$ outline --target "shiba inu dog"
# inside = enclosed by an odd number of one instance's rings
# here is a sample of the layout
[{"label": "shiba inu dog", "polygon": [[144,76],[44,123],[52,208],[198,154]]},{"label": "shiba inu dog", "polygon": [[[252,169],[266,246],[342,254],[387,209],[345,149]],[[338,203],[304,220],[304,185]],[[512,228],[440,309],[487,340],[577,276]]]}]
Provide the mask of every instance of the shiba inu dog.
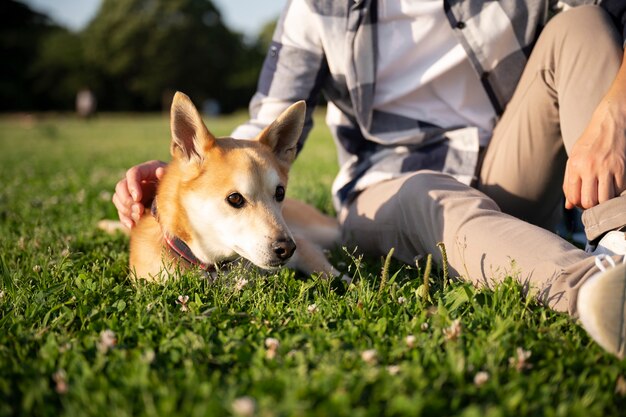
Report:
[{"label": "shiba inu dog", "polygon": [[195,107],[187,96],[179,92],[174,97],[171,112],[171,162],[158,186],[152,210],[147,210],[131,233],[130,252],[130,270],[136,277],[151,280],[163,275],[171,275],[178,267],[187,268],[195,265],[209,271],[220,263],[242,257],[263,269],[271,270],[286,265],[308,274],[318,273],[327,276],[340,276],[339,272],[326,259],[323,250],[333,246],[340,240],[337,220],[324,215],[309,205],[285,197],[288,180],[288,171],[296,155],[296,146],[303,127],[306,106],[303,101],[293,104],[253,140],[214,137],[205,125]]}]

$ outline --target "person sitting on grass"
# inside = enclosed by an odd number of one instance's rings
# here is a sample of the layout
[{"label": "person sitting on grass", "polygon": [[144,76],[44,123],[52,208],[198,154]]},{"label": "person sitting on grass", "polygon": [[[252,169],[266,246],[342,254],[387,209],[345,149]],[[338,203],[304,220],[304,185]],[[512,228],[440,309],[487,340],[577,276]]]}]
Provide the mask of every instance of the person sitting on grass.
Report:
[{"label": "person sitting on grass", "polygon": [[[624,53],[626,2],[617,0],[573,7],[552,0],[452,1],[446,0],[352,0],[340,1],[288,0],[278,24],[261,73],[257,91],[250,103],[250,120],[231,133],[238,138],[252,138],[288,106],[301,98],[308,102],[307,121],[300,143],[302,147],[312,124],[311,114],[321,91],[328,101],[326,120],[338,148],[340,170],[333,184],[333,196],[345,243],[369,254],[384,255],[392,248],[397,259],[413,265],[415,258],[431,253],[438,262],[442,261],[437,243],[444,242],[451,273],[478,286],[490,286],[511,275],[520,281],[525,291],[546,306],[578,318],[589,334],[605,349],[621,358],[625,355],[626,239],[621,229],[626,225],[626,68]],[[162,174],[164,162],[152,161],[130,168],[123,179],[118,182],[113,200],[123,224],[132,228],[154,195],[153,184]],[[581,250],[552,232],[562,213],[564,207],[584,209],[583,220],[591,250]]]}]

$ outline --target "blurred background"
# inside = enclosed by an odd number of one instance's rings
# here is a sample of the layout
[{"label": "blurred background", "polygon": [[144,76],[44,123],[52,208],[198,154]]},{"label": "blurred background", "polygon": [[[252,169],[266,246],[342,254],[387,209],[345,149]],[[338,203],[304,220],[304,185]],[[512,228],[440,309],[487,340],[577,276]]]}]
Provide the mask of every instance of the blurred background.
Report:
[{"label": "blurred background", "polygon": [[208,114],[228,113],[246,106],[255,89],[258,75],[280,11],[287,0],[0,0],[0,83],[0,112],[76,111],[86,117],[97,111],[167,111],[175,90],[185,91]]}]

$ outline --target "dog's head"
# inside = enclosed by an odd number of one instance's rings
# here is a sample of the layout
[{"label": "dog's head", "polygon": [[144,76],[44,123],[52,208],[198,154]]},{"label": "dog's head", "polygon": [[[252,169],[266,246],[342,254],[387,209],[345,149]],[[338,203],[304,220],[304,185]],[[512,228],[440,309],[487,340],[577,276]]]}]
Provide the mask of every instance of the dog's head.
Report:
[{"label": "dog's head", "polygon": [[230,138],[215,138],[205,126],[197,110],[185,94],[176,93],[171,110],[171,162],[157,192],[159,219],[166,233],[174,234],[185,241],[200,260],[207,263],[214,263],[240,256],[249,260],[261,268],[270,269],[283,265],[295,251],[295,244],[281,213],[287,185],[288,171],[295,157],[297,144],[302,131],[306,106],[303,101],[293,104],[253,140],[238,140]]}]

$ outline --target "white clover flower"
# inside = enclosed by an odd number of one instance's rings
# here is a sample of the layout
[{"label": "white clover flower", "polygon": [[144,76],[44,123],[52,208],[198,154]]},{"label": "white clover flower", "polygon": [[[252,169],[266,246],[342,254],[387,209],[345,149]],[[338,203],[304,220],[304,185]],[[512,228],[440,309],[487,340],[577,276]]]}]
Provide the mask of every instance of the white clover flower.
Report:
[{"label": "white clover flower", "polygon": [[426,322],[425,322],[420,325],[420,329],[423,331],[427,331],[429,328],[429,324]]},{"label": "white clover flower", "polygon": [[235,283],[235,287],[234,287],[236,291],[241,291],[249,282],[247,279],[243,278],[238,278]]},{"label": "white clover flower", "polygon": [[179,295],[176,301],[176,304],[180,304],[180,311],[184,312],[188,311],[187,303],[189,299],[189,296],[187,295]]},{"label": "white clover flower", "polygon": [[112,330],[108,329],[101,332],[99,341],[97,344],[97,348],[99,352],[104,353],[108,352],[112,348],[116,345],[117,341],[115,334]]},{"label": "white clover flower", "polygon": [[361,353],[361,357],[364,362],[371,365],[376,363],[377,359],[377,351],[374,349],[369,349],[362,352]]},{"label": "white clover flower", "polygon": [[253,416],[255,412],[256,408],[256,403],[254,399],[248,396],[243,396],[245,397],[240,397],[234,400],[231,405],[233,413],[238,416],[245,417]]},{"label": "white clover flower", "polygon": [[405,297],[401,296],[397,299],[398,304],[402,304],[401,305],[406,303],[406,301],[407,301]]},{"label": "white clover flower", "polygon": [[156,356],[155,351],[152,349],[147,349],[142,353],[141,358],[142,361],[147,364],[151,364],[154,360]]},{"label": "white clover flower", "polygon": [[461,326],[460,319],[455,319],[450,326],[450,327],[444,329],[443,332],[446,340],[454,341],[455,340],[461,335],[462,328]]},{"label": "white clover flower", "polygon": [[532,368],[532,365],[528,361],[532,353],[531,351],[527,351],[520,347],[516,348],[516,357],[509,357],[509,365],[515,369],[519,372],[528,369]]},{"label": "white clover flower", "polygon": [[416,346],[417,338],[413,335],[407,335],[405,339],[405,342],[408,348],[413,348]]},{"label": "white clover flower", "polygon": [[52,378],[55,383],[55,391],[59,394],[66,394],[69,388],[67,381],[67,377],[66,372],[62,369],[58,369],[52,376]]},{"label": "white clover flower", "polygon": [[280,345],[280,343],[278,339],[270,337],[269,337],[265,339],[265,345],[267,349],[273,350],[277,350]]},{"label": "white clover flower", "polygon": [[270,337],[269,337],[265,339],[265,345],[267,349],[266,352],[266,358],[270,360],[274,359],[277,353],[277,351],[280,345],[280,343],[277,339]]},{"label": "white clover flower", "polygon": [[307,307],[307,311],[312,314],[318,311],[318,308],[316,304],[312,304]]},{"label": "white clover flower", "polygon": [[391,366],[387,366],[386,371],[391,375],[397,375],[400,371],[400,366],[398,365],[389,365]]},{"label": "white clover flower", "polygon": [[72,343],[71,345],[70,341],[59,346],[59,349],[58,349],[60,353],[64,353],[68,351],[72,348]]},{"label": "white clover flower", "polygon": [[474,379],[474,385],[478,386],[479,387],[483,385],[489,380],[490,376],[488,372],[484,371],[480,371],[475,374]]},{"label": "white clover flower", "polygon": [[34,265],[32,269],[36,274],[38,274],[42,271],[42,267],[39,265]]}]

